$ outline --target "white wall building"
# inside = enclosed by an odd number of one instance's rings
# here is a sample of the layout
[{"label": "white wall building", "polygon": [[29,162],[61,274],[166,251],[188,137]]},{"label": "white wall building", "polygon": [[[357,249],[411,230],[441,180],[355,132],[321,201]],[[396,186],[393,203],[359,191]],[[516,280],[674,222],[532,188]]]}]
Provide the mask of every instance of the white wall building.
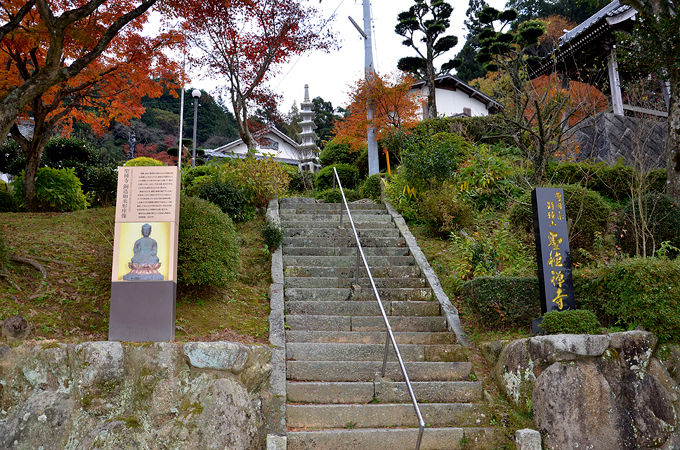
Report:
[{"label": "white wall building", "polygon": [[[300,161],[300,156],[297,143],[286,135],[277,129],[273,127],[252,135],[257,143],[257,147],[255,157],[267,157],[271,156],[275,161],[282,162],[297,166]],[[237,157],[244,158],[249,150],[241,138],[228,144],[211,150],[205,149],[205,155],[214,158]]]},{"label": "white wall building", "polygon": [[[439,75],[435,79],[435,91],[437,110],[439,116],[453,117],[454,116],[484,116],[498,112],[502,107],[502,105],[480,91],[472,87],[463,81],[450,74]],[[422,118],[427,117],[427,101],[428,89],[424,80],[413,84],[411,91],[421,93],[425,100],[423,105]]]}]

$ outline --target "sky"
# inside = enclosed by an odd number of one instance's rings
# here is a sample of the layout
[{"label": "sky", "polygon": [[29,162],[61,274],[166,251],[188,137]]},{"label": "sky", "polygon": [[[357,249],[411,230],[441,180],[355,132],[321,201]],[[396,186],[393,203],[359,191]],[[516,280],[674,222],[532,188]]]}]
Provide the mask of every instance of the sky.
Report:
[{"label": "sky", "polygon": [[[318,8],[325,17],[329,17],[335,12],[336,17],[331,26],[337,33],[341,48],[330,53],[314,52],[293,58],[291,62],[281,67],[281,72],[270,84],[274,91],[284,97],[277,108],[284,113],[289,112],[294,102],[299,106],[304,97],[304,85],[309,84],[310,99],[320,96],[326,101],[330,101],[334,107],[347,106],[349,85],[353,84],[364,75],[364,39],[348,19],[349,15],[363,28],[363,9],[361,1],[356,0],[311,0],[311,4]],[[413,0],[373,0],[371,4],[373,21],[372,28],[374,65],[378,73],[385,74],[396,71],[397,60],[405,56],[416,56],[415,50],[402,44],[403,37],[396,34],[394,30],[397,23],[397,15],[414,4]],[[457,36],[459,40],[458,46],[445,55],[435,60],[436,67],[454,57],[464,44],[466,31],[464,23],[468,2],[464,0],[448,0],[454,8],[448,33]],[[213,92],[216,86],[226,83],[226,79],[209,79],[193,74],[191,86]],[[489,5],[499,9],[504,8],[505,0],[486,0]]]}]

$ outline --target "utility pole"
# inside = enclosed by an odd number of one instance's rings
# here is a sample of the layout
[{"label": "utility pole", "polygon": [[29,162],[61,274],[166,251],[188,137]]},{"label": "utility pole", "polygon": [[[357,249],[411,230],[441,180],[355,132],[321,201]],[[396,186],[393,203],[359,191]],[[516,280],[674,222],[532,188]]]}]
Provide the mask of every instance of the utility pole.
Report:
[{"label": "utility pole", "polygon": [[[363,0],[363,14],[364,30],[362,30],[350,16],[350,20],[357,29],[364,39],[365,49],[365,76],[368,83],[372,82],[371,78],[375,75],[375,72],[373,63],[372,44],[371,19],[370,6],[370,0]],[[368,159],[369,175],[371,175],[379,173],[378,146],[375,136],[375,130],[370,124],[367,133]],[[375,106],[373,101],[369,100],[367,106],[367,118],[370,122],[375,115]]]}]

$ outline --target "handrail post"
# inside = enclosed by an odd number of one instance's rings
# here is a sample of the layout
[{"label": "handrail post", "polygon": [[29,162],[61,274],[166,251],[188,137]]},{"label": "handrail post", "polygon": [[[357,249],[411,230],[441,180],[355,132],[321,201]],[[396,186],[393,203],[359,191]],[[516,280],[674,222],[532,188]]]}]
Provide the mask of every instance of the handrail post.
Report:
[{"label": "handrail post", "polygon": [[360,250],[358,245],[357,247],[357,256],[356,261],[355,280],[355,285],[359,286],[359,275],[360,255]]},{"label": "handrail post", "polygon": [[341,204],[340,207],[340,214],[339,227],[342,228],[343,224],[343,209]]},{"label": "handrail post", "polygon": [[388,355],[390,339],[389,332],[387,332],[386,335],[386,343],[384,352],[384,356],[382,370],[382,377],[384,378],[386,375],[386,368]]}]

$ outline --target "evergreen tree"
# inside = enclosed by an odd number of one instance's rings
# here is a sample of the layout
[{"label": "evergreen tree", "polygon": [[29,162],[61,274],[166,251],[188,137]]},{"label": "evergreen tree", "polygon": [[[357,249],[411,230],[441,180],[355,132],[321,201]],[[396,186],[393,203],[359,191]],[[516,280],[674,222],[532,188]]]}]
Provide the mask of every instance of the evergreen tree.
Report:
[{"label": "evergreen tree", "polygon": [[317,97],[312,100],[315,115],[314,122],[317,127],[315,131],[319,139],[318,145],[320,149],[324,148],[327,142],[331,141],[335,135],[334,129],[335,123],[338,118],[330,101],[324,101],[321,97]]},{"label": "evergreen tree", "polygon": [[[437,118],[437,113],[435,91],[435,78],[437,74],[433,60],[454,48],[458,41],[456,36],[444,34],[450,25],[450,17],[453,11],[453,7],[443,0],[430,0],[429,4],[424,0],[415,0],[415,4],[397,16],[398,22],[395,28],[395,33],[406,38],[402,44],[415,50],[419,56],[400,58],[397,67],[402,71],[411,73],[425,80],[428,91],[427,106],[429,118]],[[445,73],[459,66],[461,61],[452,59],[441,66],[441,72]],[[416,44],[416,36],[420,37],[419,41],[425,44],[424,50]]]},{"label": "evergreen tree", "polygon": [[583,22],[600,9],[610,2],[606,0],[558,0],[554,1],[550,0],[508,0],[505,8],[514,9],[518,12],[518,16],[515,22],[515,28],[519,24],[531,19],[545,18],[550,16],[559,15],[577,23]]},{"label": "evergreen tree", "polygon": [[466,41],[460,52],[456,55],[456,59],[461,60],[461,64],[457,71],[456,76],[462,80],[468,82],[474,79],[483,77],[487,74],[483,65],[475,60],[476,55],[481,46],[478,35],[484,27],[478,19],[477,14],[484,8],[488,6],[485,0],[469,0],[469,6],[466,12],[466,19],[464,22],[468,32],[466,36]]}]

